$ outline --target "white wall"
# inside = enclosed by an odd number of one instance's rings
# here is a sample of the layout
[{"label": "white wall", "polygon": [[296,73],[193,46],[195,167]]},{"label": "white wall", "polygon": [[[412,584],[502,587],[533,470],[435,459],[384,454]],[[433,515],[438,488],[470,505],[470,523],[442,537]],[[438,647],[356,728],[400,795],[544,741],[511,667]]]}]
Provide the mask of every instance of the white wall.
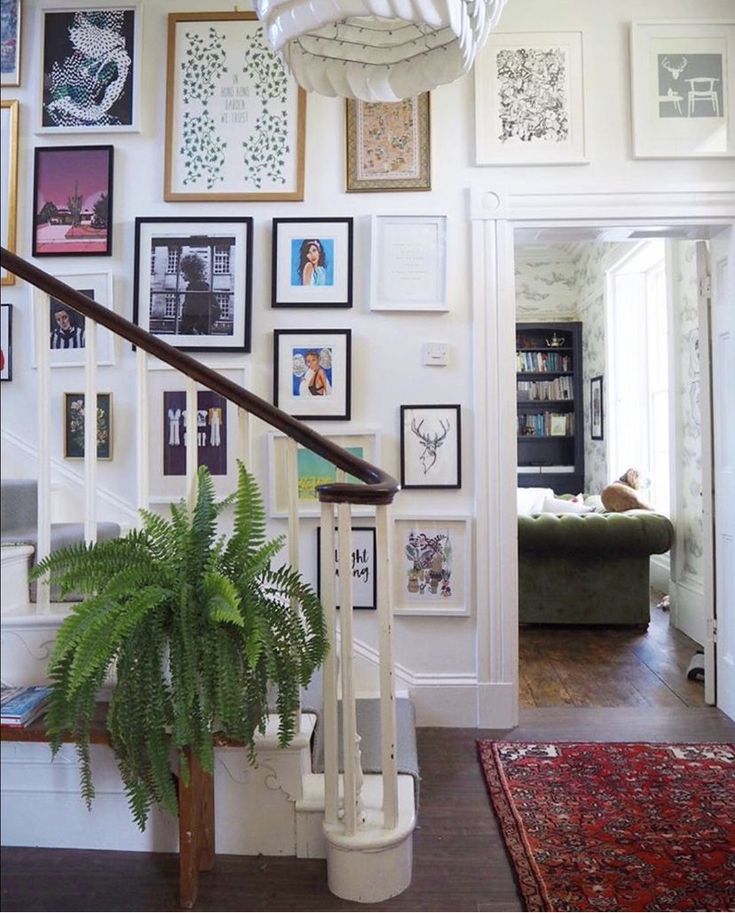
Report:
[{"label": "white wall", "polygon": [[[3,97],[21,101],[17,253],[30,257],[33,146],[113,142],[115,147],[114,249],[112,258],[43,258],[37,265],[57,273],[111,271],[115,280],[115,310],[132,317],[134,218],[140,216],[249,214],[255,218],[253,352],[243,356],[253,391],[270,400],[272,385],[272,330],[276,327],[351,327],[353,332],[353,420],[349,423],[314,423],[320,431],[377,428],[382,432],[382,464],[398,475],[398,408],[401,403],[463,403],[463,488],[459,491],[400,494],[395,507],[396,514],[471,515],[476,495],[471,462],[473,427],[470,405],[472,398],[470,267],[470,228],[467,215],[468,189],[493,188],[518,193],[663,189],[722,189],[732,178],[732,161],[666,160],[634,161],[631,156],[628,24],[632,18],[718,18],[732,13],[732,0],[556,0],[511,0],[499,23],[501,31],[583,30],[590,163],[586,165],[475,168],[473,75],[432,92],[432,193],[344,194],[345,101],[310,95],[307,102],[306,191],[303,203],[166,203],[162,201],[166,39],[166,15],[172,5],[162,0],[144,0],[141,134],[37,136],[33,133],[36,110],[41,6],[48,8],[54,0],[25,0],[21,88],[3,90]],[[448,214],[450,313],[426,315],[370,313],[367,308],[368,215],[391,212]],[[298,216],[355,215],[355,307],[348,312],[270,310],[271,217]],[[472,679],[475,668],[475,618],[400,618],[396,620],[397,660],[430,684],[432,677],[455,676],[455,685]],[[104,369],[99,388],[114,392],[115,459],[99,466],[99,483],[129,501],[133,493],[135,407],[131,386],[133,355],[126,347],[119,346],[116,367]],[[34,378],[30,354],[30,294],[21,284],[3,289],[3,301],[14,304],[14,381],[2,385],[3,425],[33,444],[36,430],[28,409],[33,400]],[[449,367],[422,367],[420,357],[421,343],[438,339],[450,343]],[[81,376],[72,369],[55,370],[53,412],[59,416],[62,391],[81,389]],[[265,435],[260,430],[255,441],[255,467],[266,486]],[[373,620],[364,613],[358,618],[357,636],[367,643],[374,643]],[[220,9],[213,0],[180,0],[176,10]],[[306,521],[302,552],[313,549],[315,521]],[[52,429],[56,452],[61,453],[61,417]],[[479,557],[494,543],[478,543]],[[214,368],[222,360],[210,355],[207,360]]]}]

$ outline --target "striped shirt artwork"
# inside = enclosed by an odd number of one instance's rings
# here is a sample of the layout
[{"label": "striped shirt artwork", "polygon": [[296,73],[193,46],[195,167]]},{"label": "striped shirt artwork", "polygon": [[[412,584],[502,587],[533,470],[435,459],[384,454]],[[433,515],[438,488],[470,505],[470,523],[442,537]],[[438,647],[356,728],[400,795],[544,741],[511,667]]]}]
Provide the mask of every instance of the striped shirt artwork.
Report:
[{"label": "striped shirt artwork", "polygon": [[63,330],[60,328],[56,328],[51,332],[50,345],[51,349],[64,349],[85,348],[85,338],[84,329],[80,327],[73,327],[68,330]]}]

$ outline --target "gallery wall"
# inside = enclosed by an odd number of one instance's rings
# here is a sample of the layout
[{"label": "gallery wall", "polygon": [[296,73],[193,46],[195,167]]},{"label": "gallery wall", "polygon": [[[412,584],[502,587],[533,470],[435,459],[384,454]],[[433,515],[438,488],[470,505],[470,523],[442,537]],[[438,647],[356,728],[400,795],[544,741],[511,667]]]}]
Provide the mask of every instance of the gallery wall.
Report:
[{"label": "gallery wall", "polygon": [[[313,95],[307,98],[305,195],[303,202],[165,202],[163,198],[166,73],[166,17],[170,10],[218,10],[220,3],[150,0],[143,2],[143,36],[141,129],[139,133],[50,135],[34,133],[39,95],[37,64],[42,10],[55,3],[26,0],[24,7],[21,86],[3,89],[2,97],[20,100],[17,252],[30,258],[33,147],[87,143],[114,144],[114,233],[111,257],[37,259],[38,266],[59,274],[111,273],[116,312],[132,317],[135,217],[251,216],[254,220],[252,353],[205,356],[208,364],[243,372],[250,390],[272,401],[274,329],[352,329],[352,419],[348,422],[314,422],[318,431],[380,432],[381,464],[396,477],[399,472],[399,408],[401,404],[462,404],[462,487],[458,491],[402,491],[395,505],[396,516],[472,517],[477,496],[471,464],[473,421],[470,225],[468,219],[468,190],[485,189],[517,193],[642,191],[655,189],[720,190],[732,185],[732,160],[633,160],[632,150],[628,23],[633,19],[714,19],[732,14],[731,0],[608,0],[591,4],[588,0],[510,0],[498,27],[504,31],[583,31],[584,91],[589,160],[588,164],[478,167],[474,164],[474,80],[472,74],[431,93],[432,188],[430,192],[345,193],[345,101]],[[272,218],[315,217],[354,216],[354,307],[341,311],[271,309]],[[371,214],[446,215],[449,311],[440,313],[384,313],[368,309]],[[467,617],[399,617],[396,622],[396,659],[407,676],[428,683],[471,687],[476,662],[475,613],[471,598]],[[23,283],[2,288],[2,300],[14,306],[14,377],[2,386],[3,439],[3,472],[31,471],[36,429],[28,414],[36,395],[31,350],[31,293]],[[98,482],[115,500],[133,506],[135,466],[134,355],[127,346],[117,344],[114,365],[100,369],[99,389],[114,393],[114,460],[99,464]],[[64,392],[83,389],[81,368],[57,368],[52,375],[52,447],[61,460],[61,403]],[[257,423],[253,435],[253,467],[267,491],[269,470],[266,428]],[[448,365],[440,367],[422,364],[422,345],[428,341],[448,344]],[[312,573],[316,520],[303,522],[301,550],[307,570]],[[369,648],[377,643],[372,616],[358,612],[356,635]],[[493,543],[477,542],[473,559],[480,560]],[[163,446],[153,428],[152,451]],[[284,521],[271,520],[272,531],[283,530]]]}]

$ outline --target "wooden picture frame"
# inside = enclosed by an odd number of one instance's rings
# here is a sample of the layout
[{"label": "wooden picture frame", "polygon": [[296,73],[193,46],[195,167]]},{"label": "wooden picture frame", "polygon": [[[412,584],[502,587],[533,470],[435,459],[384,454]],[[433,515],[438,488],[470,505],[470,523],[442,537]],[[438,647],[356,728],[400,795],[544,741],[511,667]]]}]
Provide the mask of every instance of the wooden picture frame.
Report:
[{"label": "wooden picture frame", "polygon": [[272,308],[351,308],[353,292],[353,217],[324,218],[273,218],[272,272]]},{"label": "wooden picture frame", "polygon": [[631,25],[630,39],[633,130],[633,152],[635,158],[722,158],[735,156],[735,90],[732,85],[735,66],[735,18],[717,20],[634,20]]},{"label": "wooden picture frame", "polygon": [[253,217],[224,217],[136,217],[135,238],[134,323],[183,351],[251,351]]},{"label": "wooden picture frame", "polygon": [[351,329],[322,329],[274,330],[274,404],[295,417],[312,420],[329,419],[349,420],[351,416]]},{"label": "wooden picture frame", "polygon": [[356,99],[346,99],[346,192],[427,191],[431,190],[430,92],[396,102],[367,102]]},{"label": "wooden picture frame", "polygon": [[252,201],[303,200],[306,95],[265,40],[263,27],[254,12],[170,13],[168,19],[168,51],[164,195],[166,201]]},{"label": "wooden picture frame", "polygon": [[38,133],[105,132],[138,132],[141,43],[141,6],[137,3],[125,3],[112,7],[78,1],[66,8],[49,7],[42,10],[42,54],[40,72]]},{"label": "wooden picture frame", "polygon": [[0,307],[0,381],[12,381],[13,354],[12,325],[12,305],[3,303]]},{"label": "wooden picture frame", "polygon": [[[352,542],[351,559],[353,583],[352,590],[352,609],[371,610],[377,609],[377,588],[376,529],[372,527],[352,526]],[[316,547],[317,595],[321,598],[321,525],[316,528]],[[339,602],[340,592],[339,575],[336,571],[335,588],[336,609],[340,608]],[[339,535],[335,526],[335,567],[337,567],[339,540]]]},{"label": "wooden picture frame", "polygon": [[603,388],[603,375],[590,378],[590,420],[591,440],[604,440],[604,411]]},{"label": "wooden picture frame", "polygon": [[[297,445],[298,515],[305,517],[315,517],[320,515],[320,504],[315,486],[337,481],[337,469],[333,464],[308,450],[301,445]],[[268,489],[269,515],[274,518],[288,517],[287,436],[278,432],[270,432],[268,436],[268,450],[269,484]],[[323,432],[325,437],[349,451],[355,456],[374,464],[380,464],[379,434],[374,431],[350,431],[346,432]],[[375,513],[375,505],[352,505],[353,515],[370,515]],[[354,477],[347,475],[346,481],[359,482]]]},{"label": "wooden picture frame", "polygon": [[579,164],[588,162],[587,149],[584,86],[583,36],[581,31],[565,32],[528,32],[508,33],[492,32],[475,62],[475,140],[477,165]]},{"label": "wooden picture frame", "polygon": [[[65,392],[64,397],[64,459],[83,459],[85,452],[84,440],[85,410],[85,394]],[[112,460],[112,393],[97,393],[97,460]]]},{"label": "wooden picture frame", "polygon": [[401,488],[461,489],[461,405],[401,405],[400,410],[400,476]]},{"label": "wooden picture frame", "polygon": [[111,256],[113,227],[113,162],[114,150],[112,145],[36,146],[34,157],[34,177],[32,253],[34,257],[75,256]]},{"label": "wooden picture frame", "polygon": [[21,0],[0,0],[1,13],[0,18],[0,86],[20,86],[21,58],[21,33],[22,5]]},{"label": "wooden picture frame", "polygon": [[472,550],[470,521],[468,517],[426,518],[394,518],[392,574],[394,614],[399,615],[466,616],[470,613],[472,583],[470,570]]},{"label": "wooden picture frame", "polygon": [[[18,100],[3,99],[0,103],[0,244],[14,254],[16,248],[17,210],[17,174],[19,105]],[[17,279],[3,265],[0,269],[0,285],[13,285]]]},{"label": "wooden picture frame", "polygon": [[370,309],[378,311],[448,311],[447,215],[373,215],[371,223]]}]

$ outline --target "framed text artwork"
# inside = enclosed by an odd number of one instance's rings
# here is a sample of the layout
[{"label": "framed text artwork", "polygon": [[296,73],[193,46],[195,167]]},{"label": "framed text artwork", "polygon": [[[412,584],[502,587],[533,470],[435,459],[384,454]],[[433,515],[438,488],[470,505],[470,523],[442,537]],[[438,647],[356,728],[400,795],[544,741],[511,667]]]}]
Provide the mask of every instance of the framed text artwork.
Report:
[{"label": "framed text artwork", "polygon": [[108,256],[112,255],[113,201],[113,145],[89,145],[85,146],[49,146],[35,148],[32,256]]},{"label": "framed text artwork", "polygon": [[353,218],[347,217],[318,219],[278,218],[273,220],[273,270],[272,307],[321,307],[352,308],[353,272]]},{"label": "framed text artwork", "polygon": [[[0,103],[0,244],[11,252],[15,253],[16,241],[17,209],[17,168],[18,146],[18,121],[19,101],[3,99]],[[2,266],[0,270],[0,285],[13,285],[16,277]]]},{"label": "framed text artwork", "polygon": [[475,108],[476,164],[481,165],[573,164],[587,162],[582,41],[582,32],[506,33],[493,32],[475,62]]},{"label": "framed text artwork", "polygon": [[735,156],[735,18],[720,21],[688,20],[660,21],[633,21],[631,28],[632,97],[634,154],[638,158],[711,158]]},{"label": "framed text artwork", "polygon": [[12,305],[3,303],[0,307],[0,381],[12,381],[12,376]]},{"label": "framed text artwork", "polygon": [[134,321],[145,330],[184,350],[231,351],[251,351],[252,262],[252,238],[253,220],[249,217],[202,217],[198,219],[183,217],[140,217],[136,219],[135,252]]},{"label": "framed text artwork", "polygon": [[401,488],[461,488],[461,405],[401,405],[400,410],[400,444]]},{"label": "framed text artwork", "polygon": [[373,216],[371,224],[370,310],[403,311],[448,311],[447,258],[447,216],[424,216],[396,215],[392,216]]},{"label": "framed text artwork", "polygon": [[[357,609],[365,609],[376,610],[377,604],[376,529],[371,527],[351,527],[351,538],[350,560],[352,580],[352,608]],[[335,526],[334,549],[334,563],[336,570],[335,590],[336,608],[340,608],[340,591],[338,559],[339,555],[339,534]],[[322,547],[321,526],[316,528],[317,542],[317,595],[321,598],[321,551]]]},{"label": "framed text artwork", "polygon": [[[64,393],[64,459],[83,459],[85,454],[85,393]],[[106,460],[112,459],[112,393],[97,393],[96,421],[97,459]]]},{"label": "framed text artwork", "polygon": [[20,86],[20,81],[21,15],[22,11],[21,0],[0,0],[0,86]]},{"label": "framed text artwork", "polygon": [[138,110],[141,19],[140,7],[136,4],[123,4],[112,7],[75,2],[71,9],[43,9],[43,51],[40,92],[41,96],[39,132],[117,132],[138,130]]},{"label": "framed text artwork", "polygon": [[353,99],[346,100],[346,191],[351,192],[431,190],[430,103],[430,94],[426,92],[397,102],[369,102]]},{"label": "framed text artwork", "polygon": [[336,419],[349,420],[351,416],[351,329],[346,329],[300,330],[274,330],[274,405],[301,419]]},{"label": "framed text artwork", "polygon": [[170,13],[168,20],[168,61],[164,200],[184,200],[303,200],[306,95],[265,40],[263,27],[253,12],[223,12],[219,13]]}]

